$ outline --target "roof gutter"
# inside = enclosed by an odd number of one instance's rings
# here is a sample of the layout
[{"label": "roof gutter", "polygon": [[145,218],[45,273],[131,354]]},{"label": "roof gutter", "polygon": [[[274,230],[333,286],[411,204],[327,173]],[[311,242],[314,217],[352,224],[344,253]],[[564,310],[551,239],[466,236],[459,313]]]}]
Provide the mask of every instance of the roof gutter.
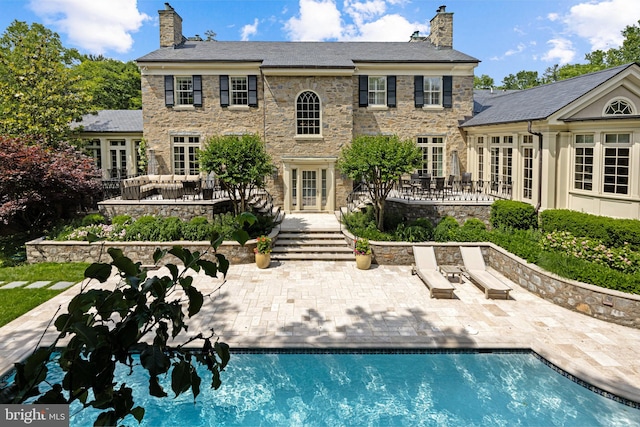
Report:
[{"label": "roof gutter", "polygon": [[532,121],[528,121],[527,131],[531,134],[538,137],[538,183],[537,187],[538,195],[538,200],[535,209],[536,214],[538,214],[541,207],[542,195],[542,171],[543,161],[542,157],[543,139],[543,134],[539,132],[532,131]]}]

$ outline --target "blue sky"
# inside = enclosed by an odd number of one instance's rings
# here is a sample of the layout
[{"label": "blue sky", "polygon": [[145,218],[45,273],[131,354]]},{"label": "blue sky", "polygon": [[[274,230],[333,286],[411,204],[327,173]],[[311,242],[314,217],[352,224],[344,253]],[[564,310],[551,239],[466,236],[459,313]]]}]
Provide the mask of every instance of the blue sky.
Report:
[{"label": "blue sky", "polygon": [[[348,41],[353,40],[380,41],[406,41],[415,29],[426,35],[429,31],[429,22],[440,5],[447,5],[447,12],[454,12],[454,48],[482,60],[475,75],[488,74],[499,84],[505,76],[523,70],[538,71],[541,75],[547,67],[557,64],[584,62],[585,54],[595,49],[606,49],[619,46],[622,40],[620,33],[625,26],[637,24],[640,17],[640,0],[333,0],[168,0],[183,19],[184,36],[205,35],[206,30],[213,30],[219,40],[287,41],[294,40]],[[163,0],[0,0],[0,28],[2,32],[14,20],[42,23],[59,34],[65,46],[76,48],[84,53],[100,54],[122,60],[133,60],[159,47],[158,10],[165,8]]]}]

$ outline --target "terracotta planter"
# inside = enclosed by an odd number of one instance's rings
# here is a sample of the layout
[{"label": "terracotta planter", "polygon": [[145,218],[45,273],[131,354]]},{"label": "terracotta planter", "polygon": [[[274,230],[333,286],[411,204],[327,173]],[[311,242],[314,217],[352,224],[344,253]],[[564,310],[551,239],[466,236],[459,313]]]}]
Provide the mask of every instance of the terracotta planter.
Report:
[{"label": "terracotta planter", "polygon": [[358,269],[365,270],[369,269],[372,261],[372,254],[367,254],[365,255],[355,255],[356,261],[356,265]]},{"label": "terracotta planter", "polygon": [[255,257],[256,266],[261,269],[264,269],[270,266],[270,254],[265,254],[257,253],[256,252]]}]

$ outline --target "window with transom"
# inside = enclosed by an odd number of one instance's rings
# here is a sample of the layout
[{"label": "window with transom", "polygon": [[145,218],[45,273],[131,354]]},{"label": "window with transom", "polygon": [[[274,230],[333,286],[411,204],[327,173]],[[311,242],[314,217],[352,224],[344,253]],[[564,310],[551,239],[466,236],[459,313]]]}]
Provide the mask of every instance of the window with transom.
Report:
[{"label": "window with transom", "polygon": [[417,137],[417,144],[422,152],[422,163],[418,170],[423,175],[430,175],[433,177],[440,177],[444,176],[444,138],[439,136],[427,137],[429,136]]},{"label": "window with transom", "polygon": [[174,174],[179,175],[185,175],[190,174],[195,175],[200,173],[199,168],[198,153],[200,146],[199,136],[173,136],[173,156]]}]

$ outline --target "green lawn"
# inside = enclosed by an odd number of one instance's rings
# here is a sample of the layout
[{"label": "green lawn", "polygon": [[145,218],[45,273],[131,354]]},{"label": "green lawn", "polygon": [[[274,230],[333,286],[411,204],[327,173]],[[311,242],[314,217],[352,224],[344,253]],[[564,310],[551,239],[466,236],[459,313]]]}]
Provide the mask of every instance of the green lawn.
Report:
[{"label": "green lawn", "polygon": [[[0,268],[0,282],[25,281],[29,283],[37,281],[49,281],[53,284],[60,281],[79,282],[84,278],[84,272],[89,264],[85,263],[70,263],[66,264],[52,263],[41,263],[39,264],[28,264],[12,267]],[[17,288],[13,289],[0,290],[0,326],[2,326],[62,292],[58,290]]]}]

